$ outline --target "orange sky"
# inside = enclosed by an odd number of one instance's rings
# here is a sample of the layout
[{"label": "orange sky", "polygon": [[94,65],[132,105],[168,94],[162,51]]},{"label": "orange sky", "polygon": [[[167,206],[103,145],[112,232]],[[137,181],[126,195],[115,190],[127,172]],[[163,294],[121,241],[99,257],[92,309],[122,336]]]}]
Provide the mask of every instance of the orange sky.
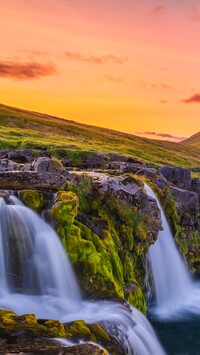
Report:
[{"label": "orange sky", "polygon": [[176,140],[180,137],[186,137],[200,131],[200,0],[66,0],[0,0],[0,102],[9,105],[56,115],[81,122],[144,135],[155,138]]}]

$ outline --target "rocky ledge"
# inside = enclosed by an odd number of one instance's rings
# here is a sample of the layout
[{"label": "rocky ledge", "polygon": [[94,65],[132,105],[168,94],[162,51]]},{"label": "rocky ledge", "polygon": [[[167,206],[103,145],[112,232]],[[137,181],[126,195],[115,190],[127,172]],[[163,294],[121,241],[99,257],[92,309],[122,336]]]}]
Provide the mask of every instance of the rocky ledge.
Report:
[{"label": "rocky ledge", "polygon": [[[101,325],[97,324],[87,324],[83,321],[75,321],[67,323],[61,323],[55,320],[50,320],[38,319],[32,314],[27,314],[19,316],[14,312],[6,310],[0,310],[0,355],[17,354],[37,354],[52,355],[71,354],[94,355],[105,355],[109,353],[115,355],[122,355],[126,353],[117,340],[109,335]],[[59,337],[63,341],[59,341]],[[76,343],[82,342],[82,344],[78,344]]]}]

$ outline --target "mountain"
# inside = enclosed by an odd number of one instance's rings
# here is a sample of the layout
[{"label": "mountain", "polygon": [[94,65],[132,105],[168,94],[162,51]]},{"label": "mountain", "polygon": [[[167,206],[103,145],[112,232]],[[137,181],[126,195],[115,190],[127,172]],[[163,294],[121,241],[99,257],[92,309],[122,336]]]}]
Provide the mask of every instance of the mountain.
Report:
[{"label": "mountain", "polygon": [[200,132],[197,133],[193,135],[189,138],[181,142],[183,144],[189,145],[191,146],[200,148]]},{"label": "mountain", "polygon": [[55,156],[74,156],[74,159],[79,159],[80,154],[86,154],[94,152],[102,152],[106,154],[111,152],[123,154],[127,156],[137,158],[155,166],[160,166],[166,164],[190,168],[200,166],[200,147],[192,147],[186,143],[177,143],[147,139],[124,133],[112,130],[78,123],[53,116],[0,105],[0,149],[28,147],[35,149],[45,149]]}]

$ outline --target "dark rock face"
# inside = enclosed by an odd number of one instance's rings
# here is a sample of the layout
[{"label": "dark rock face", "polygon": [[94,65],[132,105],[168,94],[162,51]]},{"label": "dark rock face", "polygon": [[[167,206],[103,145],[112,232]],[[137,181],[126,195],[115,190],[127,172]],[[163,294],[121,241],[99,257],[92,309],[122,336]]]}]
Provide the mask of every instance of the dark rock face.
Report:
[{"label": "dark rock face", "polygon": [[100,168],[104,167],[105,163],[105,158],[104,154],[100,153],[94,156],[88,157],[85,162],[85,167],[92,168]]},{"label": "dark rock face", "polygon": [[173,196],[174,197],[177,210],[178,213],[181,218],[180,222],[182,226],[189,226],[198,227],[198,223],[197,212],[199,209],[199,205],[198,194],[192,191],[184,190],[175,187],[171,187],[171,191]]},{"label": "dark rock face", "polygon": [[31,149],[21,149],[17,150],[13,149],[6,149],[8,150],[4,150],[0,151],[0,158],[12,160],[19,163],[24,163],[31,162],[33,159],[33,153]]},{"label": "dark rock face", "polygon": [[193,179],[192,182],[192,190],[198,194],[199,201],[200,203],[200,180],[196,179]]},{"label": "dark rock face", "polygon": [[158,172],[158,170],[151,168],[145,168],[147,167],[140,169],[136,172],[136,175],[140,176],[144,176],[145,177],[149,180],[154,182],[156,186],[160,189],[164,189],[168,184],[167,180],[162,174]]},{"label": "dark rock face", "polygon": [[191,179],[190,170],[177,167],[168,166],[164,166],[158,169],[159,174],[160,173],[170,182],[174,184],[176,186],[182,189],[189,190],[190,190],[191,186]]}]

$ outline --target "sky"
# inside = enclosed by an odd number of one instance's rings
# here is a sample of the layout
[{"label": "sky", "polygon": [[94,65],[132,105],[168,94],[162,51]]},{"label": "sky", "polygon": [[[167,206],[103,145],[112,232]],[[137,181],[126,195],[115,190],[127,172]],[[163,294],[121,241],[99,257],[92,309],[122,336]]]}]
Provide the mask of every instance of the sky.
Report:
[{"label": "sky", "polygon": [[179,141],[200,131],[200,0],[0,0],[0,102],[7,105],[50,114],[83,123],[90,124],[157,139]]}]

